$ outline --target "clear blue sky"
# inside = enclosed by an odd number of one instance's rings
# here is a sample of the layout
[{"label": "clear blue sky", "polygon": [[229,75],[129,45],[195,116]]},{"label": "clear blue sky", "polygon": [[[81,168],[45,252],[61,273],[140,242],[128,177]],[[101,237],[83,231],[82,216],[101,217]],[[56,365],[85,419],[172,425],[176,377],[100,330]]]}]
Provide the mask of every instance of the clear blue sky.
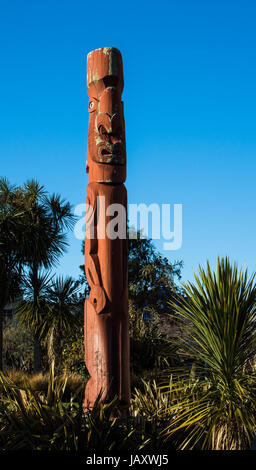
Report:
[{"label": "clear blue sky", "polygon": [[[208,259],[215,265],[217,255],[228,255],[241,266],[247,264],[251,273],[256,267],[255,241],[256,237],[255,191],[256,155],[256,1],[198,0],[99,1],[74,0],[0,1],[0,59],[1,63],[0,86],[0,139],[1,175],[6,176],[12,183],[21,184],[29,178],[35,177],[51,192],[59,193],[74,205],[84,202],[88,178],[85,172],[88,121],[86,83],[86,56],[92,49],[108,46],[116,46],[123,55],[125,83],[123,98],[125,106],[128,171],[127,186],[130,203],[183,203],[183,244],[181,250],[166,253],[170,260],[184,259],[183,280],[191,280],[198,265]],[[70,235],[70,252],[62,258],[58,271],[77,277],[79,271],[78,267],[83,261],[80,251],[80,242]]]}]

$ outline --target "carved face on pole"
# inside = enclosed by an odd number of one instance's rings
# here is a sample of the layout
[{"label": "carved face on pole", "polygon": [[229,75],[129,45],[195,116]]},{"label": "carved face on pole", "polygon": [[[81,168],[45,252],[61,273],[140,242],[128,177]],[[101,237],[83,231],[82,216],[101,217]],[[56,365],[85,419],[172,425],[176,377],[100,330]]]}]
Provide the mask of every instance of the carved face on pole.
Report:
[{"label": "carved face on pole", "polygon": [[89,182],[120,183],[125,182],[126,172],[126,154],[125,135],[123,105],[121,98],[123,87],[123,81],[122,58],[120,52],[114,48],[104,48],[95,50],[88,54],[87,67],[87,89],[89,97],[89,132],[88,137],[87,172],[89,172]]}]

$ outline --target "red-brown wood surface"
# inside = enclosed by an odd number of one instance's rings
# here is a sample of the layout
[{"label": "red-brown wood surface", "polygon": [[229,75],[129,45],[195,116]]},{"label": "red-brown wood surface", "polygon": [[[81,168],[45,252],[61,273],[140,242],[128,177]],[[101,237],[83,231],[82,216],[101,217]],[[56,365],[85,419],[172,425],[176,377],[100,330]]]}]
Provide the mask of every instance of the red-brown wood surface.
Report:
[{"label": "red-brown wood surface", "polygon": [[[85,391],[85,407],[91,407],[101,390],[102,392],[101,401],[107,403],[117,395],[124,408],[129,404],[130,394],[129,333],[128,308],[128,287],[127,264],[128,255],[126,231],[127,194],[124,183],[126,176],[126,153],[123,108],[121,97],[123,86],[123,75],[122,58],[120,52],[114,48],[100,48],[88,54],[87,67],[87,87],[89,98],[89,127],[87,160],[86,169],[89,174],[86,204],[91,211],[86,226],[85,251],[85,268],[87,279],[91,289],[89,297],[85,302],[85,362],[90,375]],[[120,220],[125,236],[119,237],[109,236],[108,225],[113,219],[114,213],[107,215],[111,204],[117,204],[124,209]],[[103,207],[98,201],[104,201]]]}]

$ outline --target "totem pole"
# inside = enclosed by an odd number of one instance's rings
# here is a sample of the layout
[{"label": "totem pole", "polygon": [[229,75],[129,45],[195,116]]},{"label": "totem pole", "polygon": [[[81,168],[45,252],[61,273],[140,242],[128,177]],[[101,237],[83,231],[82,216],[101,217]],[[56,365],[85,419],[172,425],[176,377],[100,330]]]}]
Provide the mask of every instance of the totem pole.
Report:
[{"label": "totem pole", "polygon": [[[117,49],[108,47],[98,49],[89,53],[87,59],[87,89],[89,97],[89,123],[88,146],[86,170],[89,174],[89,183],[87,187],[86,210],[85,259],[85,270],[91,293],[85,303],[85,362],[90,375],[85,391],[85,408],[91,407],[101,391],[101,401],[106,404],[117,395],[120,401],[120,409],[128,406],[130,397],[129,338],[128,305],[128,272],[127,268],[128,250],[126,231],[127,193],[124,184],[126,177],[126,152],[123,104],[121,97],[123,86],[123,77],[122,56]],[[121,237],[113,228],[115,222],[114,217],[118,208],[123,209],[118,222],[122,224]]]}]

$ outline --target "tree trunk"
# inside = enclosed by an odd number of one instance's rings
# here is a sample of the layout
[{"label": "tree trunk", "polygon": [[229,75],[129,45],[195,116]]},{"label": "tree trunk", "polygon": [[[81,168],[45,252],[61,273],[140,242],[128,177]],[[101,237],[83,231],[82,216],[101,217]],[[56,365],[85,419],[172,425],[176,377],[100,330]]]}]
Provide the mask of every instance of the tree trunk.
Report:
[{"label": "tree trunk", "polygon": [[55,329],[54,346],[55,355],[55,359],[56,369],[58,373],[61,373],[62,369],[62,349],[63,337],[62,333],[59,329]]},{"label": "tree trunk", "polygon": [[[38,332],[36,332],[34,336],[34,372],[40,372],[42,368],[41,359],[41,354],[42,356],[41,349],[41,345],[40,336]],[[38,263],[34,262],[31,269],[32,269],[33,277],[33,298],[34,304],[36,304],[38,297]]]},{"label": "tree trunk", "polygon": [[54,363],[54,368],[57,374],[61,372],[61,367],[62,345],[62,336],[59,331],[55,328],[53,327],[50,332],[48,338],[48,353],[49,369]]},{"label": "tree trunk", "polygon": [[5,281],[0,283],[0,369],[2,372],[3,368],[3,332],[4,312],[4,308],[7,302],[9,295],[9,287],[10,283],[8,279],[5,277]]},{"label": "tree trunk", "polygon": [[40,339],[38,334],[35,334],[34,339],[34,372],[40,372],[42,368],[41,359],[41,344]]},{"label": "tree trunk", "polygon": [[54,328],[51,328],[50,332],[49,333],[47,344],[47,352],[48,356],[49,370],[53,366],[55,361],[54,350],[53,339],[54,341]]},{"label": "tree trunk", "polygon": [[2,372],[3,368],[3,308],[4,307],[0,306],[0,369]]}]

